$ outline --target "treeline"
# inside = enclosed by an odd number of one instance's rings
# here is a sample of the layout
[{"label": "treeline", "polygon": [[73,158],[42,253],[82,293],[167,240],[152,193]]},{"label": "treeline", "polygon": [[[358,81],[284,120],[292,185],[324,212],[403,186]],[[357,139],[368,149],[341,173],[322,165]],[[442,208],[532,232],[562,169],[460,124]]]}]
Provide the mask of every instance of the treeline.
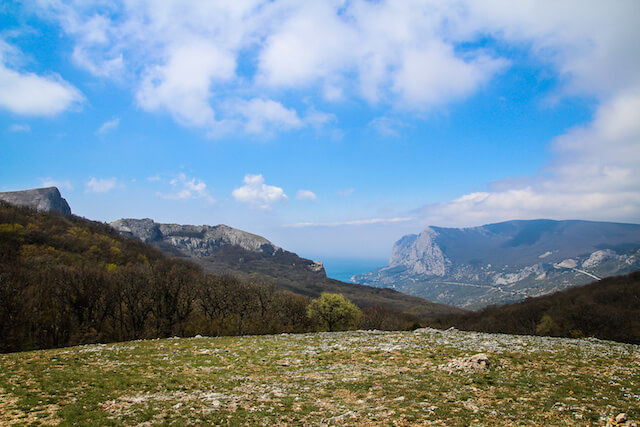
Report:
[{"label": "treeline", "polygon": [[[264,281],[249,279],[242,280],[226,275],[207,275],[194,263],[168,257],[138,241],[122,237],[108,225],[79,218],[37,212],[0,202],[0,348],[1,352],[57,347],[96,342],[107,342],[172,336],[257,334],[316,331],[323,327],[308,316],[307,309],[310,299],[284,290]],[[416,320],[411,317],[382,307],[364,309],[358,323],[348,326],[384,329],[398,329],[406,327]]]},{"label": "treeline", "polygon": [[491,306],[479,311],[463,315],[444,317],[428,322],[430,326],[442,328],[455,327],[459,329],[511,334],[541,335],[563,337],[592,337],[629,343],[640,344],[640,270],[631,274],[607,278],[584,286],[575,287],[546,296],[530,298],[518,303],[501,306]]}]

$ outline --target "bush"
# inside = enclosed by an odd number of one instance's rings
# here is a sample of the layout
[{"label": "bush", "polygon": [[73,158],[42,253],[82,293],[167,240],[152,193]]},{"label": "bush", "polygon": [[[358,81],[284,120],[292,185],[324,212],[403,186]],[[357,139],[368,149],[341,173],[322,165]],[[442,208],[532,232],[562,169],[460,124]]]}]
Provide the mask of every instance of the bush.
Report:
[{"label": "bush", "polygon": [[353,303],[340,294],[330,293],[321,293],[321,297],[311,301],[307,308],[307,314],[310,319],[318,324],[324,329],[330,331],[346,330],[356,326],[362,313]]}]

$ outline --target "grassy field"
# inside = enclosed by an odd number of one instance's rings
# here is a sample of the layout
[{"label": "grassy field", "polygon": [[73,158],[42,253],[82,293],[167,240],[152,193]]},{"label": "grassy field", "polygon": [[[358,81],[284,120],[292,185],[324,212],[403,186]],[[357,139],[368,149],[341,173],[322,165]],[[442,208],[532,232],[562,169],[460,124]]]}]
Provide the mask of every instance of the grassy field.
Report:
[{"label": "grassy field", "polygon": [[[413,332],[389,332],[367,331],[291,335],[174,339],[129,342],[0,355],[0,425],[148,425],[163,424],[186,425],[355,425],[603,425],[620,412],[626,412],[631,420],[640,420],[640,346],[589,339],[573,340],[423,329]],[[453,360],[483,352],[489,356],[489,369],[456,370],[446,367]]]}]

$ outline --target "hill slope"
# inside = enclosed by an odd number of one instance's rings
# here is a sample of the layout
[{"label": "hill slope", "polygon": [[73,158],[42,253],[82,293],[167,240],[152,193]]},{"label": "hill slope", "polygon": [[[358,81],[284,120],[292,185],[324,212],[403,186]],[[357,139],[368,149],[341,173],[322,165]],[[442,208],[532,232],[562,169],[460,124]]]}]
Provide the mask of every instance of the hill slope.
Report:
[{"label": "hill slope", "polygon": [[204,225],[200,226],[156,223],[150,219],[120,219],[109,224],[126,236],[135,237],[159,249],[166,254],[186,258],[199,264],[208,272],[218,274],[231,274],[244,279],[251,277],[259,277],[297,294],[314,298],[325,292],[341,293],[360,307],[386,306],[391,309],[408,313],[424,318],[463,311],[455,307],[433,303],[424,299],[391,290],[342,282],[327,278],[322,263],[302,258],[296,254],[278,247],[262,237],[223,225],[212,226]]},{"label": "hill slope", "polygon": [[0,200],[0,352],[63,346],[91,342],[201,334],[216,335],[305,331],[314,329],[306,315],[308,299],[254,280],[241,281],[230,277],[207,275],[194,263],[169,257],[142,242],[122,236],[108,225],[72,216],[64,216],[11,205]]},{"label": "hill slope", "polygon": [[375,271],[354,277],[356,281],[374,286],[389,287],[435,301],[471,308],[479,308],[490,304],[519,301],[528,296],[538,296],[612,275],[623,274],[640,269],[640,225],[583,221],[566,221],[535,220],[531,221],[512,221],[471,228],[451,228],[429,227],[417,235],[408,235],[397,241],[392,250],[389,266]]},{"label": "hill slope", "polygon": [[587,285],[575,287],[549,295],[527,299],[519,303],[489,307],[477,312],[446,318],[431,324],[441,327],[455,327],[468,330],[514,334],[531,334],[573,337],[591,336],[598,338],[640,344],[640,272],[635,272],[628,275],[607,278]]},{"label": "hill slope", "polygon": [[[589,339],[565,339],[422,329],[414,332],[356,331],[358,332],[154,340],[0,355],[0,423],[84,425],[350,425],[383,426],[452,425],[529,425],[533,426],[604,425],[622,411],[632,420],[640,420],[640,346]],[[488,354],[489,368],[454,369],[458,359],[478,353]]]}]

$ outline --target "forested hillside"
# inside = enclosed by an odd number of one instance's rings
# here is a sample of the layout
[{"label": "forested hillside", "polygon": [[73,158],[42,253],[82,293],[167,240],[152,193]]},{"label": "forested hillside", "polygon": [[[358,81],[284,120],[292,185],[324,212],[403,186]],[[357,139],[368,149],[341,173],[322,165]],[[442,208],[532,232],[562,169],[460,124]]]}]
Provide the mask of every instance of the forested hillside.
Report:
[{"label": "forested hillside", "polygon": [[459,316],[451,316],[429,323],[437,327],[454,327],[467,330],[513,334],[544,335],[563,337],[591,337],[640,344],[640,270],[627,275],[612,277],[545,296],[527,299],[519,303],[500,306],[492,306],[479,311]]},{"label": "forested hillside", "polygon": [[193,335],[197,333],[212,335],[304,331],[311,329],[305,310],[309,300],[263,283],[238,280],[230,277],[206,275],[195,264],[170,258],[138,241],[122,237],[107,225],[75,217],[41,213],[0,202],[0,351],[66,346],[80,343],[117,341],[144,338]]}]

